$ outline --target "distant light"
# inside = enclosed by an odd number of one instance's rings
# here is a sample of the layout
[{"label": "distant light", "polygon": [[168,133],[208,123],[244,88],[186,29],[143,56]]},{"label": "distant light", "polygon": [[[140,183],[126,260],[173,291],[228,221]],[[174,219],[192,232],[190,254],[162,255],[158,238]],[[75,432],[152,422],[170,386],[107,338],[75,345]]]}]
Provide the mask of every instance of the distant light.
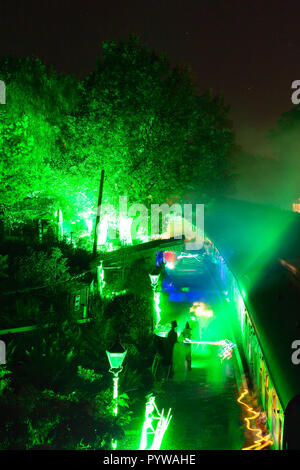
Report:
[{"label": "distant light", "polygon": [[173,251],[164,251],[163,253],[163,257],[166,262],[170,262],[174,263],[176,256],[175,257],[175,252]]},{"label": "distant light", "polygon": [[202,302],[194,302],[192,307],[190,308],[190,312],[192,312],[198,317],[206,317],[208,318],[213,317],[213,311],[209,309],[207,309],[207,306]]},{"label": "distant light", "polygon": [[213,312],[210,310],[206,310],[208,311],[203,310],[201,307],[197,307],[195,312],[196,316],[208,317],[208,318],[213,316]]},{"label": "distant light", "polygon": [[[297,202],[293,203],[293,211],[296,212],[300,213],[300,202]],[[298,201],[300,201],[300,198],[298,198]]]},{"label": "distant light", "polygon": [[166,264],[166,268],[170,269],[174,269],[175,267],[173,263],[171,262],[167,262]]},{"label": "distant light", "polygon": [[198,254],[184,253],[183,251],[178,257],[177,255],[177,259],[190,258],[197,258],[198,256]]},{"label": "distant light", "polygon": [[167,337],[169,331],[155,331],[155,335],[161,337],[165,337],[163,338]]}]

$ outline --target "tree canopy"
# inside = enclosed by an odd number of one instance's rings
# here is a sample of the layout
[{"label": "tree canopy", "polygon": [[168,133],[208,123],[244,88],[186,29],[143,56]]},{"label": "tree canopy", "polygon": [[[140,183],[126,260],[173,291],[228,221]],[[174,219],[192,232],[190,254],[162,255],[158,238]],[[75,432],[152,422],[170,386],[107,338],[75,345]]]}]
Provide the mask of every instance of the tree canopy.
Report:
[{"label": "tree canopy", "polygon": [[196,191],[203,203],[211,197],[220,196],[231,190],[233,158],[235,147],[234,135],[228,117],[228,109],[221,96],[215,96],[210,92],[199,95],[195,82],[189,69],[183,66],[171,67],[166,57],[151,50],[133,36],[124,42],[109,41],[104,43],[102,56],[91,73],[81,81],[48,68],[37,58],[19,59],[6,58],[0,61],[0,77],[7,84],[7,104],[0,107],[1,205],[7,210],[20,205],[27,197],[50,198],[56,206],[62,207],[68,218],[75,212],[77,216],[86,211],[96,211],[97,193],[101,168],[105,170],[104,200],[115,205],[118,195],[127,195],[130,202],[150,203],[163,203],[171,194],[175,194],[179,203],[188,192]]},{"label": "tree canopy", "polygon": [[228,109],[224,104],[222,97],[208,93],[198,96],[196,86],[188,68],[177,66],[172,68],[165,56],[156,54],[141,44],[137,38],[131,38],[126,42],[104,42],[102,60],[98,62],[96,68],[84,81],[84,92],[79,114],[71,126],[72,136],[77,135],[77,141],[74,147],[74,138],[70,139],[72,147],[69,156],[82,170],[82,174],[89,172],[89,182],[98,181],[100,169],[104,167],[108,184],[107,191],[112,193],[110,197],[121,194],[127,195],[131,201],[138,202],[154,201],[162,202],[171,194],[178,194],[179,201],[187,190],[196,189],[203,197],[219,195],[227,191],[231,183],[231,161],[234,150],[234,138],[228,118]]}]

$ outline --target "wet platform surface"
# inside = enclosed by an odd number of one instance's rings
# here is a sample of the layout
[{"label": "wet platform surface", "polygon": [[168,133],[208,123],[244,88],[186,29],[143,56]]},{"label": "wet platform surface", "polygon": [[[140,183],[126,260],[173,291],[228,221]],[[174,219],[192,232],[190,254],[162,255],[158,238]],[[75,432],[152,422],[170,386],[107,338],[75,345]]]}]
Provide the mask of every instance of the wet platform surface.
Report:
[{"label": "wet platform surface", "polygon": [[[204,262],[191,258],[184,258],[174,264],[174,269],[167,269],[166,276],[160,294],[161,323],[166,326],[166,331],[170,331],[170,322],[176,320],[178,325],[177,330],[178,337],[188,322],[191,329],[191,341],[203,341],[207,344],[193,344],[191,348],[191,370],[187,370],[185,359],[185,347],[183,343],[176,344],[174,350],[174,374],[166,380],[162,380],[162,388],[157,401],[158,408],[167,410],[172,407],[172,419],[163,439],[161,450],[241,450],[247,440],[242,406],[236,401],[240,394],[237,383],[238,369],[234,353],[231,358],[221,360],[219,354],[222,348],[211,343],[227,339],[232,341],[228,327],[228,321],[224,317],[224,303],[213,279]],[[136,418],[136,433],[133,422],[126,440],[119,448],[138,449],[141,427],[143,420]],[[194,302],[203,302],[206,309],[212,311],[213,315],[208,318],[197,318],[190,309]],[[163,378],[165,372],[162,367],[159,372]]]},{"label": "wet platform surface", "polygon": [[[186,370],[183,349],[186,347],[182,344],[176,344],[174,350],[174,375],[164,385],[168,406],[172,408],[173,417],[162,444],[162,449],[169,450],[237,450],[242,448],[245,440],[244,431],[244,424],[240,406],[237,400],[239,394],[236,377],[237,369],[234,356],[222,361],[218,354],[221,350],[220,346],[209,344],[192,344],[192,370]],[[161,308],[162,322],[176,320],[178,324],[177,332],[179,336],[187,321],[191,329],[191,340],[198,341],[216,342],[226,339],[232,340],[223,316],[224,305],[210,274],[203,263],[192,258],[183,260],[176,264],[174,270],[167,270],[168,282],[162,295]],[[195,301],[201,301],[207,309],[213,312],[213,317],[192,319],[194,313],[189,310]]]}]

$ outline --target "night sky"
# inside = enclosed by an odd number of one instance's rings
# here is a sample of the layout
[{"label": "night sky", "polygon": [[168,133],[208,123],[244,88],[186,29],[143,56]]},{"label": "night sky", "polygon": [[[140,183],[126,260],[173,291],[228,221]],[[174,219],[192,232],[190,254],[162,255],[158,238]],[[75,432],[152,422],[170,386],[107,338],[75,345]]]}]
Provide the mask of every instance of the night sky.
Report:
[{"label": "night sky", "polygon": [[300,2],[292,1],[225,0],[221,1],[203,0],[187,0],[183,1],[169,0],[151,1],[123,0],[99,1],[43,0],[39,1],[25,0],[0,0],[0,56],[11,54],[21,56],[36,55],[48,64],[52,64],[56,69],[82,77],[93,69],[97,57],[101,52],[102,40],[125,38],[131,33],[136,33],[154,50],[166,52],[172,64],[179,62],[190,64],[196,76],[200,91],[210,88],[224,93],[226,102],[231,105],[231,114],[239,141],[245,150],[259,152],[266,155],[270,154],[265,135],[269,128],[273,126],[281,113],[291,108],[291,82],[300,78],[299,62],[300,50],[300,30],[299,26]]}]

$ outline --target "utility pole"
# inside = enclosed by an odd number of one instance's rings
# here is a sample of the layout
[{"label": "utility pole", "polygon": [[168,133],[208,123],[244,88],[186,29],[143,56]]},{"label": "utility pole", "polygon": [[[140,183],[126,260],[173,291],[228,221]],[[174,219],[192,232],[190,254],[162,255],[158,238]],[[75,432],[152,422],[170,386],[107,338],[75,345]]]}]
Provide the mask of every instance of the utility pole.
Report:
[{"label": "utility pole", "polygon": [[100,220],[101,211],[102,195],[103,191],[104,175],[104,170],[102,170],[101,173],[100,185],[99,190],[98,202],[96,220],[95,229],[94,242],[93,249],[93,253],[95,256],[97,252],[98,232],[98,227]]}]

